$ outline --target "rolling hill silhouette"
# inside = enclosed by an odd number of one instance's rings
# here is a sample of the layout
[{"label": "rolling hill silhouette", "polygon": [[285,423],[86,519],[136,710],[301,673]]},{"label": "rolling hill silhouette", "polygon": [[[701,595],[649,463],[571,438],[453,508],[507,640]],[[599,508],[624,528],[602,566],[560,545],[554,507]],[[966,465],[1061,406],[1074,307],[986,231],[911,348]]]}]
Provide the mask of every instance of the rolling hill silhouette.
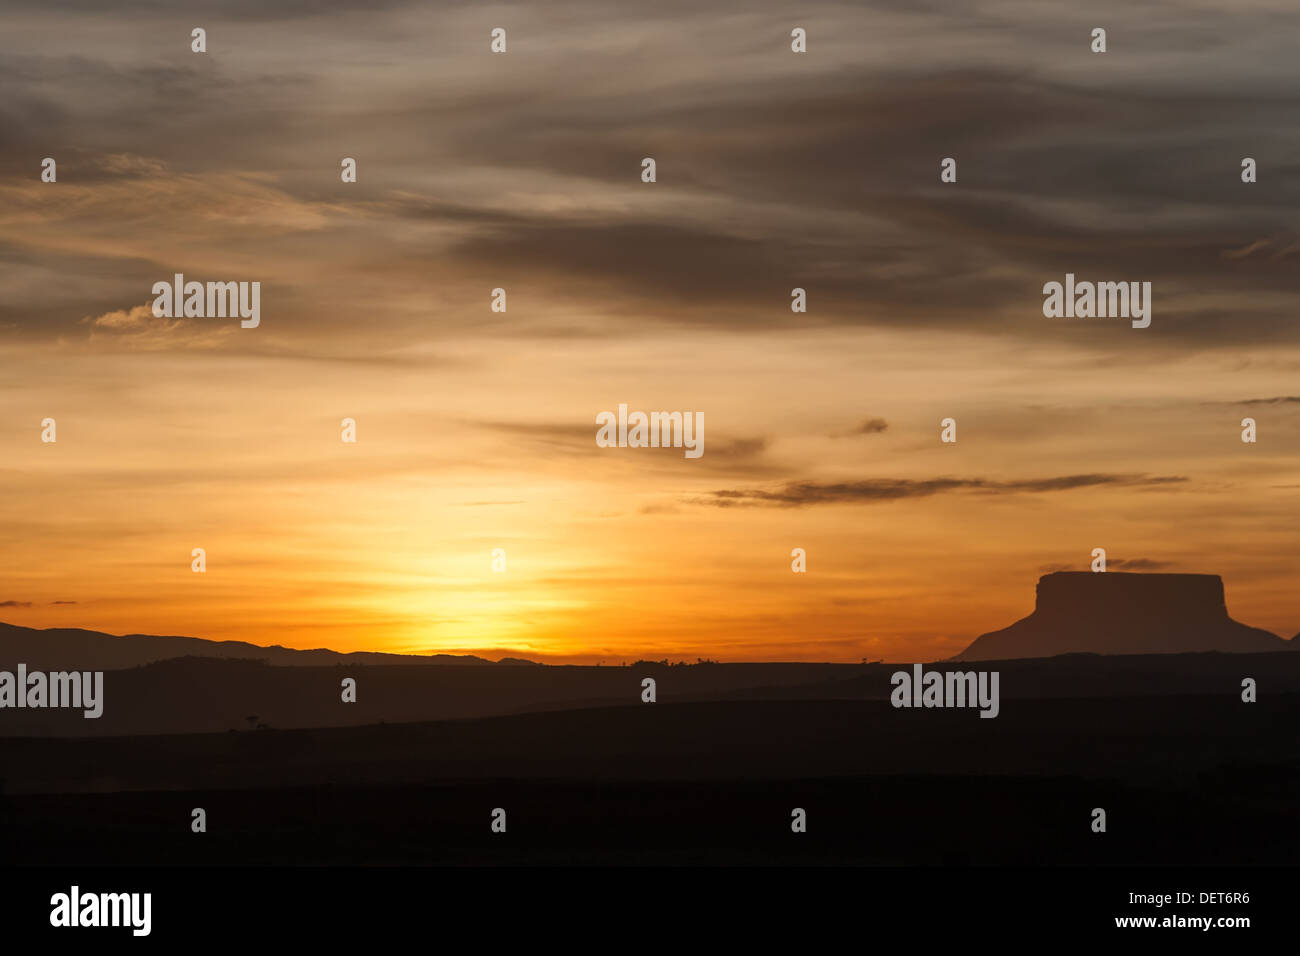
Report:
[{"label": "rolling hill silhouette", "polygon": [[1006,628],[982,635],[952,660],[999,660],[1049,656],[1071,653],[1128,654],[1168,654],[1212,651],[1248,653],[1296,649],[1296,644],[1264,630],[1236,622],[1227,613],[1222,579],[1217,575],[1107,572],[1055,572],[1039,578],[1035,611]]},{"label": "rolling hill silhouette", "polygon": [[[278,666],[333,666],[339,664],[472,665],[494,665],[493,661],[470,655],[407,655],[376,652],[340,652],[327,649],[298,650],[277,645],[266,647],[240,641],[216,641],[192,637],[133,634],[120,636],[84,629],[35,629],[0,622],[0,662],[23,662],[33,669],[111,670],[130,668],[183,657],[255,660]],[[495,665],[530,665],[534,663],[515,658],[504,658]]]}]

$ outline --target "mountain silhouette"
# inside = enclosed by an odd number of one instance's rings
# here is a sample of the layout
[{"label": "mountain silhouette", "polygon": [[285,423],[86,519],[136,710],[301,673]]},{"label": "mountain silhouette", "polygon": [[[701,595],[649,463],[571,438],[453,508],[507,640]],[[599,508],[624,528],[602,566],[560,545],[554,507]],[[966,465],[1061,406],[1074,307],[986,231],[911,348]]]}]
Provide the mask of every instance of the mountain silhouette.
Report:
[{"label": "mountain silhouette", "polygon": [[1037,587],[1037,602],[1033,613],[1006,628],[982,635],[952,660],[992,660],[1054,656],[1067,653],[1154,654],[1214,651],[1248,653],[1294,649],[1297,645],[1267,631],[1239,623],[1228,616],[1222,579],[1217,575],[1108,572],[1056,572],[1040,577]]},{"label": "mountain silhouette", "polygon": [[[133,634],[120,636],[84,629],[34,629],[0,622],[0,664],[22,662],[32,669],[114,670],[135,667],[181,657],[196,657],[253,660],[279,666],[331,666],[339,664],[368,664],[488,665],[495,662],[471,655],[407,655],[376,652],[341,652],[325,649],[298,650],[276,645],[265,647],[241,641],[216,641],[192,637]],[[533,663],[515,658],[506,658],[501,663],[508,666]]]}]

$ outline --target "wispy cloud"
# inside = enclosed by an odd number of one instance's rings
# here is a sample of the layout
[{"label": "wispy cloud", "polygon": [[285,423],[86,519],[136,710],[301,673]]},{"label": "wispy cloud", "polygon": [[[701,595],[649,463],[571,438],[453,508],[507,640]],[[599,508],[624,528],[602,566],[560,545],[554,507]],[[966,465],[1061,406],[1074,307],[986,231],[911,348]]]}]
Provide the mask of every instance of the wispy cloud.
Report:
[{"label": "wispy cloud", "polygon": [[[1176,566],[1174,562],[1141,558],[1129,559],[1107,557],[1107,566],[1108,570],[1154,571]],[[1040,566],[1039,571],[1045,574],[1054,572],[1087,570],[1090,564],[1086,561],[1081,563],[1052,563]]]},{"label": "wispy cloud", "polygon": [[865,420],[855,427],[844,431],[832,433],[831,437],[839,438],[884,433],[888,428],[888,423],[884,418],[874,417]]},{"label": "wispy cloud", "polygon": [[146,303],[129,308],[113,310],[96,316],[85,316],[81,322],[90,327],[89,338],[94,342],[109,341],[133,350],[156,351],[178,348],[197,349],[215,348],[225,341],[235,328],[233,324],[224,325],[206,320],[197,322],[181,318],[156,317],[153,313],[151,304]]},{"label": "wispy cloud", "polygon": [[719,490],[696,502],[721,507],[740,505],[757,505],[777,507],[802,507],[814,505],[848,503],[868,503],[926,497],[956,492],[970,492],[980,494],[1014,494],[1051,492],[1101,486],[1135,486],[1164,487],[1186,482],[1189,478],[1178,476],[1154,476],[1127,474],[1084,474],[1039,479],[995,480],[980,478],[890,479],[872,479],[839,483],[793,482],[773,490],[755,489]]}]

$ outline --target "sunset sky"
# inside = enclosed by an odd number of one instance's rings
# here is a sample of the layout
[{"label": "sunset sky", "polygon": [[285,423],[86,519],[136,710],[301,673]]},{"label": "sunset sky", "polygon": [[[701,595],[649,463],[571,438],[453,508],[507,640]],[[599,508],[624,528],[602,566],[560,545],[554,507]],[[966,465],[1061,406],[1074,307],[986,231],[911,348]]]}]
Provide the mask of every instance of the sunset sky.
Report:
[{"label": "sunset sky", "polygon": [[[1233,617],[1288,637],[1300,630],[1300,6],[1279,2],[1047,5],[1035,2],[750,3],[711,13],[692,3],[121,2],[70,18],[31,0],[8,0],[0,23],[0,620],[30,626],[173,634],[345,650],[510,654],[548,661],[937,659],[1028,613],[1042,572],[1087,568],[1092,548],[1106,547],[1111,569],[1221,573]],[[1153,322],[1043,318],[1043,285],[1065,276],[1153,283]],[[194,280],[262,282],[260,328],[221,318],[154,319],[150,287],[178,272]],[[706,452],[597,447],[595,416],[618,407],[703,412]],[[508,30],[508,53],[489,53],[489,32]],[[1241,158],[1258,160],[1259,182],[1241,183]],[[1089,52],[1095,26],[1108,29],[1108,53]],[[207,54],[189,52],[193,27],[207,29]],[[942,158],[958,160],[958,182],[939,182]],[[808,313],[791,313],[791,288],[807,289]],[[790,572],[793,547],[807,549],[808,574]],[[940,443],[942,418],[958,420],[958,442]],[[790,52],[793,27],[808,30],[808,53]],[[342,158],[357,159],[358,183],[340,182]],[[641,183],[641,158],[655,157],[658,182]],[[507,290],[508,312],[489,311],[492,288]],[[1258,421],[1258,444],[1240,441],[1245,416]],[[340,441],[342,418],[357,420],[358,443]],[[194,547],[207,549],[207,574],[190,572]],[[39,181],[45,156],[57,159],[58,182]],[[40,441],[45,417],[57,419],[57,443]],[[506,549],[507,572],[492,572],[491,549]]]}]

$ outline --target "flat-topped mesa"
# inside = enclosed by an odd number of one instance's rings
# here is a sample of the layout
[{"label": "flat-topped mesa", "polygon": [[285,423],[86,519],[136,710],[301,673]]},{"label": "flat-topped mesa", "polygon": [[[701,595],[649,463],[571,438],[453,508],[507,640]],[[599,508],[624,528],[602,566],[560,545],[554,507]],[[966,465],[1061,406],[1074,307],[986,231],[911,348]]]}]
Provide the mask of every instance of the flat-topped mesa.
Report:
[{"label": "flat-topped mesa", "polygon": [[980,636],[955,659],[988,660],[1053,656],[1066,653],[1138,654],[1216,651],[1243,653],[1287,650],[1292,644],[1268,632],[1232,621],[1227,612],[1223,582],[1219,576],[1204,574],[1159,574],[1085,571],[1052,573],[1039,578],[1035,612],[1006,628]]},{"label": "flat-topped mesa", "polygon": [[1104,621],[1122,624],[1136,620],[1157,629],[1168,629],[1177,623],[1197,625],[1230,620],[1226,607],[1224,587],[1221,576],[1209,574],[1171,574],[1079,571],[1053,573],[1042,576],[1038,581],[1035,613],[1052,622],[1070,620],[1083,613],[1095,622]]}]

